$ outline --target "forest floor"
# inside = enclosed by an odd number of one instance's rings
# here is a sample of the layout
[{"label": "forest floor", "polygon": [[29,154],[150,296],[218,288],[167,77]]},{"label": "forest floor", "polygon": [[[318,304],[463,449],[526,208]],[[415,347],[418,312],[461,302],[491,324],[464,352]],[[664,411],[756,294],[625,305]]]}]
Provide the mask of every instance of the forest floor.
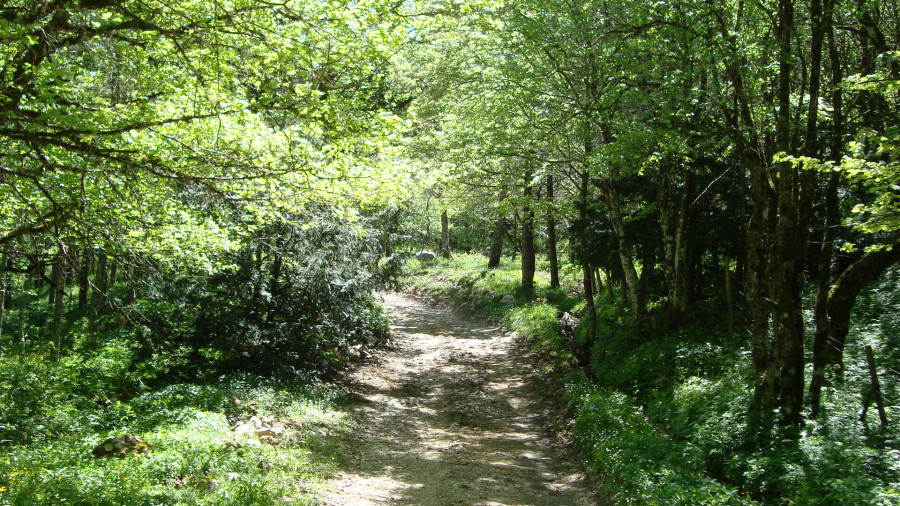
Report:
[{"label": "forest floor", "polygon": [[330,505],[399,504],[464,505],[533,504],[593,504],[581,474],[543,421],[547,406],[534,385],[538,383],[515,335],[493,324],[463,315],[448,307],[440,307],[409,295],[385,294],[385,305],[391,317],[395,343],[350,374],[354,400],[349,407],[356,424],[336,451],[342,457],[323,503]]}]

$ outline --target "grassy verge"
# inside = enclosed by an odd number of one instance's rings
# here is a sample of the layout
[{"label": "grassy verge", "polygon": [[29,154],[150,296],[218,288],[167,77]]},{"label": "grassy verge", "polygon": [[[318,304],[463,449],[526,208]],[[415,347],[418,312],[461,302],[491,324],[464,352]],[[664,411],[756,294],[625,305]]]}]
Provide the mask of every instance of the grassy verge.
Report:
[{"label": "grassy verge", "polygon": [[[3,426],[6,436],[28,434],[28,441],[4,440],[0,450],[0,505],[59,504],[124,505],[191,504],[314,504],[337,456],[330,450],[332,438],[340,435],[347,423],[335,408],[340,394],[335,388],[265,379],[250,375],[230,375],[206,384],[176,384],[120,401],[74,393],[70,382],[91,383],[84,377],[98,374],[96,369],[69,362],[49,363],[41,357],[6,357],[0,360],[0,395],[5,411],[29,402],[34,416],[21,420],[18,427]],[[123,458],[93,456],[92,450],[106,438],[133,433],[152,447],[150,455],[130,455]],[[261,437],[254,430],[271,428],[274,438]]]},{"label": "grassy verge", "polygon": [[[178,384],[137,396],[126,402],[109,402],[104,409],[74,412],[62,404],[47,407],[45,419],[55,427],[38,427],[37,439],[17,444],[7,441],[0,451],[0,504],[286,504],[312,504],[336,456],[328,451],[330,434],[340,432],[346,423],[335,411],[336,390],[328,388],[272,381],[249,375],[234,375],[210,384]],[[105,439],[125,433],[135,434],[152,447],[152,454],[113,458],[92,456],[92,449]],[[29,364],[5,359],[0,368],[7,376],[21,373]],[[247,429],[258,425],[275,427],[276,436],[268,441]],[[283,420],[291,421],[287,432]]]},{"label": "grassy verge", "polygon": [[[47,328],[54,314],[45,293],[35,288],[23,291],[0,314],[0,452],[0,505],[88,504],[93,505],[224,504],[316,504],[339,456],[334,448],[349,426],[341,411],[342,388],[324,381],[343,366],[354,344],[376,345],[390,331],[384,313],[364,292],[326,300],[312,295],[300,309],[289,300],[274,308],[289,317],[249,321],[240,319],[249,312],[240,303],[222,310],[220,319],[195,314],[204,303],[181,304],[163,296],[133,302],[142,310],[131,323],[119,314],[99,313],[95,330],[89,328],[86,306],[66,305],[63,353],[57,354]],[[109,438],[137,437],[151,447],[149,454],[97,457],[92,450]],[[218,340],[205,330],[213,320],[223,324]],[[108,291],[118,301],[126,286],[120,282]],[[230,292],[222,289],[222,308]],[[327,310],[310,310],[327,304]]]}]

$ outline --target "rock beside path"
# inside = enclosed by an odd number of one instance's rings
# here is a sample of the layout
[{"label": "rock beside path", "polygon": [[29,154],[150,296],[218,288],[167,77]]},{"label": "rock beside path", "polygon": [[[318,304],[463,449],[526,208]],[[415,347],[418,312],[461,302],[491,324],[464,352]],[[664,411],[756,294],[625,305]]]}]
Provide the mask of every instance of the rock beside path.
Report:
[{"label": "rock beside path", "polygon": [[96,457],[112,457],[125,458],[126,456],[136,454],[147,455],[152,452],[151,446],[138,437],[132,434],[124,434],[119,436],[109,438],[99,444],[92,450],[92,454]]}]

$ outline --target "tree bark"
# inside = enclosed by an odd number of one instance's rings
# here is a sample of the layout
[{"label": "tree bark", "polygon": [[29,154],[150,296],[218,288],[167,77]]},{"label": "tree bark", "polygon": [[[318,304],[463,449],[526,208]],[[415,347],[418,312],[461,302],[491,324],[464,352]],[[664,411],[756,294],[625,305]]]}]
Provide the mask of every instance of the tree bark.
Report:
[{"label": "tree bark", "polygon": [[10,292],[9,287],[10,278],[8,270],[9,270],[9,258],[7,248],[4,246],[2,257],[0,257],[0,338],[3,334],[3,328],[5,313],[9,303],[8,294]]},{"label": "tree bark", "polygon": [[[769,256],[771,246],[773,215],[778,206],[773,200],[774,193],[769,186],[769,172],[764,162],[765,150],[760,127],[756,124],[753,112],[754,101],[746,90],[743,78],[742,57],[732,34],[733,28],[729,13],[722,9],[714,11],[721,38],[726,41],[728,54],[726,73],[733,87],[731,108],[723,107],[723,118],[733,139],[745,173],[749,175],[749,192],[750,209],[745,232],[745,244],[744,261],[739,260],[743,269],[742,275],[746,286],[746,296],[750,317],[751,353],[754,369],[754,389],[753,400],[748,418],[748,443],[758,446],[764,444],[771,425],[775,391],[772,346],[769,336],[771,309],[769,298],[770,269]],[[766,107],[774,106],[767,100]]]},{"label": "tree bark", "polygon": [[623,205],[617,191],[607,184],[604,190],[604,196],[606,200],[610,221],[618,241],[618,253],[624,273],[625,286],[628,292],[628,301],[633,315],[638,321],[643,317],[642,298],[640,291],[640,281],[634,263],[633,257],[626,233]]},{"label": "tree bark", "polygon": [[54,260],[51,265],[50,284],[47,294],[47,304],[52,308],[56,299],[56,287],[60,285],[64,285],[65,279],[61,275],[60,271],[61,263],[59,263],[58,255],[52,259]]},{"label": "tree bark", "polygon": [[[23,280],[22,285],[21,299],[19,309],[19,314],[24,315],[30,301],[31,292],[29,288],[29,276],[27,273]],[[26,352],[27,344],[25,329],[26,322],[26,318],[20,316],[19,321],[19,338],[21,345],[21,358],[24,358]]]},{"label": "tree bark", "polygon": [[487,269],[495,269],[499,267],[502,256],[502,250],[506,232],[507,222],[505,214],[501,212],[498,215],[497,224],[494,232],[492,236],[490,252]]},{"label": "tree bark", "polygon": [[98,323],[100,310],[106,298],[108,274],[107,272],[108,258],[105,251],[101,250],[98,255],[96,269],[94,276],[94,289],[91,295],[88,328],[90,332],[96,332],[99,326]]},{"label": "tree bark", "polygon": [[[804,383],[803,321],[802,306],[803,267],[805,259],[807,232],[803,226],[803,204],[800,195],[804,193],[798,168],[792,162],[781,162],[776,165],[777,220],[775,241],[777,246],[770,252],[773,262],[773,273],[769,296],[773,302],[774,343],[772,355],[777,372],[776,388],[781,416],[781,423],[786,426],[799,426],[802,422]],[[778,0],[778,18],[775,29],[778,47],[779,82],[777,92],[778,111],[776,115],[776,151],[792,154],[791,137],[791,104],[792,40],[794,16],[792,0]]]},{"label": "tree bark", "polygon": [[606,280],[606,286],[607,296],[611,302],[614,298],[612,272],[610,271],[604,271],[605,276]]},{"label": "tree bark", "polygon": [[270,277],[269,290],[272,301],[269,306],[266,317],[266,321],[270,323],[272,322],[276,314],[276,310],[278,306],[281,289],[280,284],[280,280],[283,264],[282,256],[277,252],[273,251],[272,254],[273,258],[272,265],[270,269]]},{"label": "tree bark", "polygon": [[657,191],[660,219],[664,242],[664,271],[670,302],[670,310],[674,324],[680,325],[688,309],[690,300],[689,267],[687,251],[687,227],[691,187],[691,172],[686,172],[677,210],[670,209],[670,196],[674,190],[674,181],[675,163],[671,156],[666,156],[661,163]]},{"label": "tree bark", "polygon": [[90,249],[86,247],[82,249],[81,256],[80,267],[78,273],[78,285],[79,289],[78,296],[78,307],[84,307],[88,304],[89,286],[90,256]]},{"label": "tree bark", "polygon": [[54,261],[53,270],[51,292],[53,296],[53,319],[51,329],[51,336],[54,348],[55,360],[58,362],[61,356],[62,338],[62,330],[65,286],[66,270],[66,257],[63,251],[60,251]]},{"label": "tree bark", "polygon": [[[597,319],[592,279],[593,270],[588,260],[586,238],[587,209],[589,201],[589,174],[586,167],[581,175],[579,190],[580,204],[578,209],[579,219],[579,235],[577,239],[580,252],[583,281],[583,289],[585,296],[585,311],[587,319],[587,324],[583,346],[578,360],[582,366],[586,366],[590,360],[590,354],[596,337]],[[586,152],[590,153],[591,145],[587,140],[585,144]]]},{"label": "tree bark", "polygon": [[449,221],[447,211],[443,209],[441,216],[442,241],[441,246],[441,254],[444,258],[448,258],[448,259],[452,257],[450,246],[449,229]]},{"label": "tree bark", "polygon": [[550,287],[560,287],[558,260],[556,228],[554,205],[554,180],[552,174],[547,174],[547,198],[550,203],[547,216],[547,239],[548,255],[550,266]]},{"label": "tree bark", "polygon": [[[116,284],[118,280],[118,263],[114,258],[108,261],[109,265],[108,270],[108,279],[103,281],[105,287]],[[103,272],[107,272],[106,270]]]},{"label": "tree bark", "polygon": [[526,184],[524,188],[524,196],[525,202],[523,210],[521,245],[521,285],[524,290],[534,290],[534,277],[535,273],[536,257],[534,245],[534,220],[535,214],[532,208],[533,187],[530,183],[531,176],[530,172],[526,172]]},{"label": "tree bark", "polygon": [[723,260],[724,265],[725,283],[725,291],[727,310],[727,329],[729,340],[734,336],[734,310],[731,275],[731,259],[725,256]]},{"label": "tree bark", "polygon": [[[752,143],[741,142],[742,159],[750,176],[750,198],[752,202],[748,224],[745,231],[746,255],[745,269],[747,290],[747,300],[750,316],[751,352],[754,368],[754,397],[749,421],[750,437],[755,440],[758,436],[766,433],[767,428],[771,425],[775,388],[775,381],[772,352],[772,344],[769,337],[771,307],[768,300],[770,275],[769,255],[772,225],[772,193],[768,185],[768,175],[757,150],[753,149]],[[748,110],[741,121],[746,125],[752,125],[747,120]]]}]

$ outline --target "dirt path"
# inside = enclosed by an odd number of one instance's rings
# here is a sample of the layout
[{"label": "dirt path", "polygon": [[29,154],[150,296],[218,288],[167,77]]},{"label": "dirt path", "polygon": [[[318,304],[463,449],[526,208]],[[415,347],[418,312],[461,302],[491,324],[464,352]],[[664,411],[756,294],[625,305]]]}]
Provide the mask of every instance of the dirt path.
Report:
[{"label": "dirt path", "polygon": [[353,373],[354,389],[361,398],[351,411],[358,424],[340,450],[345,459],[324,502],[328,505],[403,504],[436,505],[490,505],[531,504],[538,505],[593,504],[583,487],[580,473],[557,457],[548,434],[541,422],[539,396],[528,390],[526,366],[513,353],[515,336],[487,323],[465,317],[447,308],[440,308],[407,295],[391,294],[384,296],[396,338],[396,349],[382,354]]}]

